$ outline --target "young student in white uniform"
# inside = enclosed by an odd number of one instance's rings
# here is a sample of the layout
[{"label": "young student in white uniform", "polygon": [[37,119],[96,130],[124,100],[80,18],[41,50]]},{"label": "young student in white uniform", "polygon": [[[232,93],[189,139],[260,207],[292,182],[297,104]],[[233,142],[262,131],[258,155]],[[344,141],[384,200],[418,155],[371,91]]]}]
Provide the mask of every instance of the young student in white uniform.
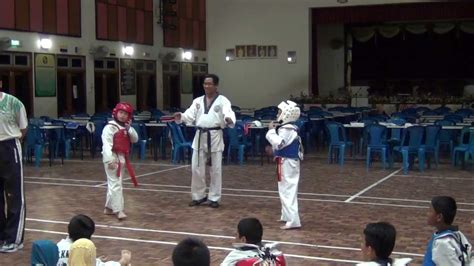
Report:
[{"label": "young student in white uniform", "polygon": [[411,262],[412,258],[403,258],[395,259],[389,258],[395,245],[396,237],[396,231],[393,225],[385,222],[378,222],[376,223],[369,223],[364,230],[364,238],[361,244],[361,251],[363,258],[366,262],[357,264],[357,266],[404,266]]},{"label": "young student in white uniform", "polygon": [[114,119],[107,124],[103,129],[102,138],[103,145],[102,149],[103,161],[105,170],[107,177],[107,193],[104,214],[111,215],[116,215],[119,220],[125,219],[127,216],[124,212],[124,204],[122,180],[123,180],[125,168],[127,168],[129,174],[135,186],[137,185],[133,169],[131,167],[128,157],[130,143],[136,143],[138,140],[138,135],[134,128],[130,126],[133,114],[133,109],[131,105],[127,103],[118,103],[114,109],[112,114]]},{"label": "young student in white uniform", "polygon": [[469,242],[466,237],[453,223],[457,210],[457,205],[454,198],[447,196],[437,196],[431,199],[431,207],[428,213],[428,224],[436,228],[436,230],[428,244],[423,263],[423,266],[436,266],[474,265],[474,263],[471,252],[472,252],[472,246]]},{"label": "young student in white uniform", "polygon": [[273,265],[286,265],[286,261],[282,253],[273,247],[268,247],[268,245],[263,245],[262,241],[263,231],[263,227],[259,220],[255,218],[245,218],[240,220],[237,229],[237,235],[236,240],[239,242],[234,244],[235,249],[228,254],[220,266],[236,266],[259,265],[267,265],[265,264],[255,264],[257,261],[262,262],[272,261]]},{"label": "young student in white uniform", "polygon": [[275,127],[272,121],[269,125],[269,130],[266,135],[266,138],[272,147],[274,156],[277,162],[278,182],[279,193],[282,206],[280,221],[286,224],[280,227],[284,230],[301,228],[301,223],[298,211],[298,204],[297,197],[300,174],[300,162],[303,158],[301,140],[298,134],[298,128],[294,123],[300,118],[300,110],[296,103],[288,100],[282,102],[278,105],[279,111],[277,121],[281,124]]},{"label": "young student in white uniform", "polygon": [[[217,92],[217,87],[219,83],[219,79],[217,75],[211,74],[205,75],[204,84],[205,95],[196,98],[188,109],[183,113],[175,113],[174,117],[177,123],[192,124],[196,126],[196,132],[192,146],[193,150],[192,161],[192,182],[191,187],[192,201],[188,206],[196,206],[209,200],[209,206],[213,208],[218,208],[221,196],[222,184],[222,153],[224,149],[223,128],[227,127],[234,127],[236,119],[231,107],[231,103],[228,99]],[[211,179],[209,191],[209,196],[206,195],[205,168],[209,158]]]}]

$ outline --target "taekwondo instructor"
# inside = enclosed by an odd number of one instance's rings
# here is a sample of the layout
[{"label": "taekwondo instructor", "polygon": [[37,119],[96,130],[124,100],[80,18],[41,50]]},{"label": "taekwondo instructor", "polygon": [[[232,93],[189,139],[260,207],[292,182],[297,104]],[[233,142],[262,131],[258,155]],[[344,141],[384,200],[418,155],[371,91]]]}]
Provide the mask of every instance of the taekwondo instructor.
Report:
[{"label": "taekwondo instructor", "polygon": [[[209,206],[213,208],[218,208],[221,196],[222,184],[222,153],[224,149],[223,128],[227,127],[234,127],[236,119],[229,100],[217,92],[217,87],[219,83],[219,79],[217,75],[213,74],[209,74],[205,76],[203,87],[206,95],[196,98],[188,109],[183,113],[175,113],[174,117],[177,123],[192,124],[196,126],[196,132],[192,146],[193,150],[192,161],[192,179],[191,188],[192,200],[189,206],[196,206],[209,200]],[[210,182],[209,195],[206,197],[206,190],[205,169],[206,163],[210,164]]]}]

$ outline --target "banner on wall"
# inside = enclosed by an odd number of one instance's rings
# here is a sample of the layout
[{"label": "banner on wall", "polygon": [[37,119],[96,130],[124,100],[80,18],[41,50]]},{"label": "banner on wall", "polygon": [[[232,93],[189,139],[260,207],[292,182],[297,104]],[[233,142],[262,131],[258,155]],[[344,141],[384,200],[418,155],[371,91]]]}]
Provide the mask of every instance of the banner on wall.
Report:
[{"label": "banner on wall", "polygon": [[121,59],[120,63],[121,69],[121,95],[136,95],[136,89],[135,82],[136,84],[135,69],[135,61],[130,59]]},{"label": "banner on wall", "polygon": [[55,56],[50,54],[35,54],[35,97],[52,97],[56,96],[56,65]]},{"label": "banner on wall", "polygon": [[181,93],[186,94],[190,94],[193,92],[193,88],[192,79],[193,79],[192,72],[192,67],[191,63],[182,63],[181,66]]}]

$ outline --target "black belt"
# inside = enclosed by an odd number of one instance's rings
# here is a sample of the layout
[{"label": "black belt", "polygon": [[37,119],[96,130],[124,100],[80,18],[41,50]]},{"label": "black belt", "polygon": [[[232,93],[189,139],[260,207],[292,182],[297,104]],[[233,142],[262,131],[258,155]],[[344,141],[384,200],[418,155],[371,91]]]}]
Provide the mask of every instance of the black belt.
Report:
[{"label": "black belt", "polygon": [[[198,167],[199,165],[199,155],[201,143],[201,137],[202,133],[208,133],[207,136],[207,150],[209,154],[210,154],[212,150],[211,147],[211,136],[210,131],[217,130],[222,130],[222,128],[220,127],[204,128],[200,127],[196,127],[199,133],[198,138]],[[209,161],[212,166],[212,162],[210,159]]]}]

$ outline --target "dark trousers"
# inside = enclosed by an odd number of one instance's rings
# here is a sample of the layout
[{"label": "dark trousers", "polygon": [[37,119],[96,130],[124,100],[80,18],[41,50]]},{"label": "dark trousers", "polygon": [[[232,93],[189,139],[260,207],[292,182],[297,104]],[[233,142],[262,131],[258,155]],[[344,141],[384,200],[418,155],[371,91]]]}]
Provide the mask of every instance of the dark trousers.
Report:
[{"label": "dark trousers", "polygon": [[12,243],[19,244],[23,242],[24,235],[26,214],[23,179],[22,155],[20,142],[16,139],[9,139],[11,140],[0,141],[0,240],[4,241],[8,244]]}]

